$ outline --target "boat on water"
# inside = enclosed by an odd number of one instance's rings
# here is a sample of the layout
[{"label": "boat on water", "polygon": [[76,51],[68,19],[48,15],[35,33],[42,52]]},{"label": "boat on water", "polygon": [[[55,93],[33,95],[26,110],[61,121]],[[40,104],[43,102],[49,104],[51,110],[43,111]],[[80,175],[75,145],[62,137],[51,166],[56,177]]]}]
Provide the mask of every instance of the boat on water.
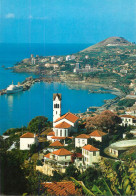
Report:
[{"label": "boat on water", "polygon": [[13,84],[13,81],[12,84],[8,86],[6,90],[6,93],[9,94],[17,93],[18,92],[23,91],[23,86],[19,84],[21,83],[19,83],[16,85]]}]

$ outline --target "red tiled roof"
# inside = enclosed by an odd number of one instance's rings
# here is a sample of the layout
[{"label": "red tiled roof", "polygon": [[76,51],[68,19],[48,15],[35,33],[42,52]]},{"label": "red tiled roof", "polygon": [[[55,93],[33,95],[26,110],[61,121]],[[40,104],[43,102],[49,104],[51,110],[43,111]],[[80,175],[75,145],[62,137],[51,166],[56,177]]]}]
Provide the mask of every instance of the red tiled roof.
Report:
[{"label": "red tiled roof", "polygon": [[81,134],[75,137],[78,138],[83,138],[87,139],[91,137],[90,136],[85,134]]},{"label": "red tiled roof", "polygon": [[55,146],[58,147],[56,146],[60,147],[65,146],[58,141],[56,141],[49,145],[50,146]]},{"label": "red tiled roof", "polygon": [[63,122],[58,124],[54,127],[57,128],[70,128],[71,126],[71,125],[65,122]]},{"label": "red tiled roof", "polygon": [[131,118],[136,119],[136,117],[131,115],[124,115],[126,114],[122,115],[119,117]]},{"label": "red tiled roof", "polygon": [[54,136],[55,134],[55,132],[53,131],[51,132],[50,132],[46,135],[49,136]]},{"label": "red tiled roof", "polygon": [[66,139],[66,137],[62,137],[61,137],[54,136],[50,138],[54,139]]},{"label": "red tiled roof", "polygon": [[96,130],[89,134],[90,136],[101,137],[105,135],[107,135],[107,134],[101,131],[97,130]]},{"label": "red tiled roof", "polygon": [[99,149],[94,147],[94,146],[87,144],[89,145],[87,145],[83,147],[82,148],[89,151],[99,151]]},{"label": "red tiled roof", "polygon": [[52,153],[59,156],[71,155],[73,154],[69,151],[63,148],[62,148],[58,150],[53,152]]},{"label": "red tiled roof", "polygon": [[78,191],[79,192],[80,192],[78,188],[75,188],[75,184],[71,181],[67,181],[63,182],[48,182],[42,183],[43,186],[47,191],[49,195],[55,195],[53,196],[57,195],[62,196],[79,195]]},{"label": "red tiled roof", "polygon": [[47,153],[49,154],[44,155],[44,157],[49,158],[50,158],[50,154],[52,153]]},{"label": "red tiled roof", "polygon": [[34,134],[29,132],[28,132],[24,134],[19,138],[34,138]]},{"label": "red tiled roof", "polygon": [[62,119],[66,119],[73,123],[75,123],[79,118],[75,115],[69,112],[59,118],[54,122],[56,122],[60,121]]}]

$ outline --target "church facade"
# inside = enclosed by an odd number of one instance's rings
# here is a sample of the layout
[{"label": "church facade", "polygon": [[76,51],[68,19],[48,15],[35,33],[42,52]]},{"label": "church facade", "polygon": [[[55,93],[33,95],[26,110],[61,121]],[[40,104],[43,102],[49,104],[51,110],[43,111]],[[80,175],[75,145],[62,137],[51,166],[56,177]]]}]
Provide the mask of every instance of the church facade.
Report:
[{"label": "church facade", "polygon": [[53,130],[55,134],[56,137],[69,137],[71,132],[77,132],[78,126],[78,120],[79,118],[75,115],[70,112],[67,113],[61,116],[61,102],[62,98],[61,94],[56,93],[58,94],[53,94]]}]

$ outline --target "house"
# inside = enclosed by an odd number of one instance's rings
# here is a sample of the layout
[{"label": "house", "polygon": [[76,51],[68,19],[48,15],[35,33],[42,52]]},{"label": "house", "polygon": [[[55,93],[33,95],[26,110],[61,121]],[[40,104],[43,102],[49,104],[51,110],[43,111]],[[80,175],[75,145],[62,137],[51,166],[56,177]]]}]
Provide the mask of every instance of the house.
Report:
[{"label": "house", "polygon": [[135,139],[133,140],[126,140],[120,141],[113,143],[109,146],[109,152],[112,157],[116,157],[116,158],[120,156],[120,154],[121,154],[126,151],[130,149],[128,148],[135,147],[136,147],[136,140]]},{"label": "house", "polygon": [[63,140],[67,139],[65,138],[67,137],[62,137],[52,136],[51,141],[53,142]]},{"label": "house", "polygon": [[53,175],[53,171],[55,171],[55,170],[62,173],[65,173],[66,169],[67,166],[72,163],[72,158],[71,160],[72,153],[69,151],[63,148],[60,149],[56,151],[54,151],[44,156],[44,162],[43,169],[43,173],[47,175],[51,175],[51,176]]},{"label": "house", "polygon": [[127,114],[123,115],[120,116],[122,120],[122,123],[119,125],[126,126],[131,126],[129,125],[134,126],[136,126],[136,116],[126,115]]},{"label": "house", "polygon": [[92,138],[93,138],[98,141],[103,142],[107,135],[107,133],[101,132],[103,131],[96,130],[89,134],[91,139]]},{"label": "house", "polygon": [[47,135],[47,140],[52,140],[52,137],[56,135],[55,134],[53,130],[51,133],[50,131]]},{"label": "house", "polygon": [[[43,190],[45,187],[46,192],[47,190],[48,195],[52,195],[56,196],[54,195],[64,196],[79,195],[81,195],[81,188],[77,187],[79,188],[77,188],[74,182],[70,181],[63,181],[65,182],[61,181],[63,182],[46,182],[42,183]],[[83,185],[84,185],[82,181],[78,182],[81,183]]]},{"label": "house", "polygon": [[52,152],[56,150],[59,150],[57,149],[65,146],[62,144],[57,140],[55,142],[51,143],[47,149],[48,151]]},{"label": "house", "polygon": [[24,134],[20,137],[20,150],[30,150],[32,144],[37,144],[38,146],[38,140],[35,134],[28,132]]},{"label": "house", "polygon": [[88,168],[88,167],[93,165],[94,163],[98,163],[100,159],[100,151],[99,149],[94,147],[94,146],[87,144],[89,145],[87,145],[83,147],[82,148],[83,163],[84,169]]},{"label": "house", "polygon": [[90,136],[85,134],[82,134],[78,135],[75,139],[75,147],[83,147],[83,146],[88,144],[88,140],[90,137]]},{"label": "house", "polygon": [[78,120],[79,118],[75,115],[69,112],[61,116],[61,102],[62,98],[61,94],[56,93],[58,94],[53,94],[53,131],[55,132],[55,136],[58,137],[66,137],[70,136],[70,133],[73,132],[77,132],[78,124]]}]

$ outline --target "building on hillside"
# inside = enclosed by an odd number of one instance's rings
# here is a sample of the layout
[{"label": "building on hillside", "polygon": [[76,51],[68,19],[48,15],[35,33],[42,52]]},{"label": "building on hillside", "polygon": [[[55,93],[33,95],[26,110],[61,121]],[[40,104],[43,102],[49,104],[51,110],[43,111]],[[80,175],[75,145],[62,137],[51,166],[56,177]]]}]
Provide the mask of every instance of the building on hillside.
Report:
[{"label": "building on hillside", "polygon": [[124,126],[128,126],[133,125],[131,126],[136,126],[136,116],[126,115],[122,115],[120,116],[122,120],[122,123],[119,125]]},{"label": "building on hillside", "polygon": [[120,156],[120,154],[121,154],[126,151],[133,147],[136,147],[136,140],[134,139],[132,140],[126,140],[120,141],[113,143],[109,146],[109,152],[112,157],[116,157],[116,158]]},{"label": "building on hillside", "polygon": [[69,112],[65,114],[62,117],[61,114],[61,102],[62,98],[61,94],[56,93],[58,94],[53,94],[53,131],[55,132],[55,136],[58,137],[69,137],[71,132],[77,132],[78,126],[78,120],[79,118],[75,115]]},{"label": "building on hillside", "polygon": [[48,133],[47,136],[47,140],[48,140],[52,141],[52,137],[56,135],[55,134],[54,131],[52,131]]},{"label": "building on hillside", "polygon": [[20,150],[30,150],[30,149],[33,143],[34,144],[38,145],[38,139],[35,134],[28,132],[24,134],[20,137]]},{"label": "building on hillside", "polygon": [[71,56],[69,55],[66,56],[66,61],[67,61],[71,60]]},{"label": "building on hillside", "polygon": [[98,148],[92,147],[94,146],[87,144],[89,145],[87,145],[83,147],[82,148],[83,163],[83,168],[86,169],[90,166],[91,166],[95,163],[98,163],[100,160],[100,150]]},{"label": "building on hillside", "polygon": [[[77,195],[81,195],[82,190],[79,187],[77,188],[74,182],[70,181],[63,181],[65,182],[61,181],[63,182],[46,182],[42,183],[42,187],[44,187],[41,189],[45,189],[47,191],[48,195],[53,195],[66,196]],[[82,181],[77,181],[82,185],[84,185]]]},{"label": "building on hillside", "polygon": [[90,138],[93,138],[98,141],[103,142],[106,137],[107,137],[107,133],[101,132],[103,131],[96,130],[94,131],[93,132],[89,134]]},{"label": "building on hillside", "polygon": [[75,147],[82,147],[88,144],[88,140],[90,139],[90,136],[85,134],[81,134],[75,137]]},{"label": "building on hillside", "polygon": [[60,149],[56,151],[54,151],[44,156],[44,160],[43,171],[44,174],[52,176],[53,175],[53,171],[57,170],[56,171],[61,173],[65,173],[67,165],[68,166],[71,162],[72,164],[72,158],[71,160],[72,153],[69,151],[63,148]]},{"label": "building on hillside", "polygon": [[51,152],[58,150],[60,148],[64,147],[64,144],[63,144],[59,141],[58,140],[50,144],[48,148],[46,149]]}]

